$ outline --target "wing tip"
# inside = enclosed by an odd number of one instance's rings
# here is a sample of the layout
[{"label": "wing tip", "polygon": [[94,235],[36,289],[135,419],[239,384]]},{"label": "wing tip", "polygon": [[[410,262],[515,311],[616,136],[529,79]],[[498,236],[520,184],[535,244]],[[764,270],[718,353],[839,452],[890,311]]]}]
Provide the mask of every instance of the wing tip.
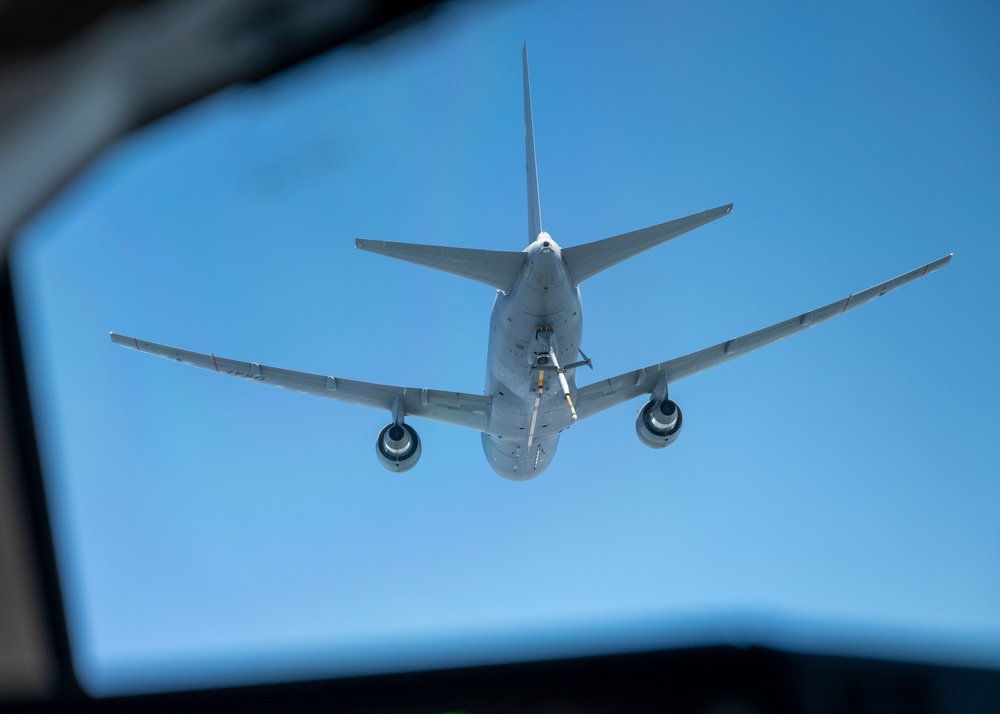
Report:
[{"label": "wing tip", "polygon": [[946,266],[950,263],[954,253],[950,253],[945,256],[929,263],[925,265],[921,274],[921,277],[931,272],[933,272]]},{"label": "wing tip", "polygon": [[379,252],[378,248],[383,248],[387,245],[387,241],[382,240],[355,238],[355,248],[364,251],[377,253]]},{"label": "wing tip", "polygon": [[113,344],[125,347],[132,348],[134,342],[134,349],[139,349],[137,340],[134,338],[119,334],[112,331],[110,333],[110,338]]}]

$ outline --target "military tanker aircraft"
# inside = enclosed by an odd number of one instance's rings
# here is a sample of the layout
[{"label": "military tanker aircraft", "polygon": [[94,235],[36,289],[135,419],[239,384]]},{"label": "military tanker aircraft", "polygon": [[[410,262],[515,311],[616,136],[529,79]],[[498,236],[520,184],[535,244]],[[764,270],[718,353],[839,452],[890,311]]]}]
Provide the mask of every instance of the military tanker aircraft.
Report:
[{"label": "military tanker aircraft", "polygon": [[642,397],[646,400],[636,417],[635,429],[641,444],[659,449],[675,442],[683,424],[682,412],[667,392],[672,383],[743,355],[842,314],[949,264],[950,254],[893,279],[757,331],[661,363],[649,365],[581,387],[576,384],[577,369],[592,364],[581,348],[583,317],[579,286],[587,279],[627,259],[732,212],[732,203],[624,234],[576,246],[560,247],[542,227],[534,144],[526,43],[522,50],[528,217],[528,246],[520,251],[500,251],[358,239],[355,247],[483,282],[497,290],[491,314],[484,394],[475,394],[393,386],[300,372],[175,348],[111,332],[115,344],[216,372],[298,392],[388,410],[392,421],[378,433],[375,446],[380,465],[394,472],[407,472],[420,460],[422,441],[406,417],[423,417],[479,431],[488,463],[500,476],[517,482],[535,478],[552,462],[562,432],[580,420],[621,403]]}]

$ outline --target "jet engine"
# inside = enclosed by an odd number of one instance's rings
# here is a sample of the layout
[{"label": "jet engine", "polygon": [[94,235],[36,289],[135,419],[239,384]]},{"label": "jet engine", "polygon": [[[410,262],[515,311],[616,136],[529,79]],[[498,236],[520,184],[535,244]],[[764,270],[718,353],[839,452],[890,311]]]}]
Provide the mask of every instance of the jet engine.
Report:
[{"label": "jet engine", "polygon": [[636,423],[636,432],[642,443],[651,448],[664,448],[675,440],[681,429],[683,419],[681,410],[675,402],[669,398],[662,401],[651,400],[641,410],[637,416]]},{"label": "jet engine", "polygon": [[394,472],[400,473],[410,470],[419,460],[421,453],[421,443],[415,430],[410,426],[404,423],[398,424],[392,423],[383,428],[378,435],[376,443],[376,451],[380,462],[383,467]]}]

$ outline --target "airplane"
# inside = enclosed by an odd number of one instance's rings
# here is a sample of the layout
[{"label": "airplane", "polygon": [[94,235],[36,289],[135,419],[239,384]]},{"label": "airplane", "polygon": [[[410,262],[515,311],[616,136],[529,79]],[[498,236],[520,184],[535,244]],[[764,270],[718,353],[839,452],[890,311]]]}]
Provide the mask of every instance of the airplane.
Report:
[{"label": "airplane", "polygon": [[952,253],[888,281],[765,328],[677,358],[631,371],[578,388],[576,369],[593,364],[581,349],[583,314],[579,287],[585,280],[629,258],[731,213],[732,203],[678,219],[585,244],[562,248],[542,227],[530,95],[526,42],[522,54],[528,217],[528,246],[520,251],[500,251],[357,239],[356,248],[470,278],[497,289],[490,320],[484,394],[475,394],[386,385],[294,371],[175,348],[111,332],[114,344],[216,372],[294,391],[390,411],[392,421],[379,432],[375,446],[380,465],[398,474],[414,468],[422,453],[422,441],[405,417],[423,417],[479,431],[486,459],[497,474],[512,481],[525,481],[540,475],[553,460],[561,433],[577,422],[620,403],[642,397],[647,400],[636,416],[635,430],[642,445],[661,449],[675,442],[683,425],[683,413],[669,394],[669,386],[679,380],[751,352],[840,315],[949,264]]}]

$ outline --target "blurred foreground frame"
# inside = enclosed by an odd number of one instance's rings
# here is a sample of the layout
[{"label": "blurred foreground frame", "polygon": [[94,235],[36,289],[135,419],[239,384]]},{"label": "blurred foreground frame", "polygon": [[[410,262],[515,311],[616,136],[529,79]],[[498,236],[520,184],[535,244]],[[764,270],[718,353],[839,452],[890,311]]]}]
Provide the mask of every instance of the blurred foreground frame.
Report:
[{"label": "blurred foreground frame", "polygon": [[9,260],[11,242],[21,226],[102,151],[124,135],[230,85],[259,81],[326,51],[349,43],[369,43],[434,16],[437,0],[19,0],[0,1],[0,310],[0,652],[0,703],[83,698],[72,669],[67,633],[14,313]]},{"label": "blurred foreground frame", "polygon": [[21,226],[98,154],[125,134],[230,85],[261,80],[330,49],[349,43],[367,43],[433,18],[440,1],[304,0],[0,0],[0,430],[0,708],[9,711],[314,711],[417,712],[466,711],[615,712],[629,709],[704,712],[837,712],[842,711],[969,712],[990,711],[1000,704],[1000,673],[984,670],[781,652],[757,647],[706,647],[563,660],[92,700],[81,690],[74,673],[14,311],[9,262],[11,240]]}]

